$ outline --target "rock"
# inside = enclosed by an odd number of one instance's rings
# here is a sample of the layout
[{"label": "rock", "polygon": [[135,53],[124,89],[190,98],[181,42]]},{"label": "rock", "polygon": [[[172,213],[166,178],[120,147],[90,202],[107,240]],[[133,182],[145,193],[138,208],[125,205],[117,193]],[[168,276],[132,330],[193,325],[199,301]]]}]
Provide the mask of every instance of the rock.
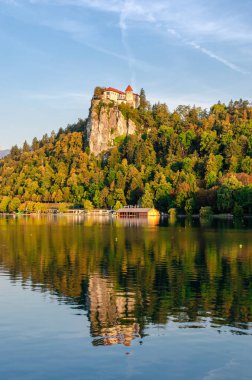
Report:
[{"label": "rock", "polygon": [[133,121],[129,120],[127,121],[123,115],[119,110],[118,105],[114,104],[110,101],[102,101],[93,99],[91,105],[87,125],[87,138],[90,152],[97,156],[101,153],[110,149],[115,145],[115,139],[120,136],[128,136],[126,135],[134,134],[136,130],[136,126]]}]

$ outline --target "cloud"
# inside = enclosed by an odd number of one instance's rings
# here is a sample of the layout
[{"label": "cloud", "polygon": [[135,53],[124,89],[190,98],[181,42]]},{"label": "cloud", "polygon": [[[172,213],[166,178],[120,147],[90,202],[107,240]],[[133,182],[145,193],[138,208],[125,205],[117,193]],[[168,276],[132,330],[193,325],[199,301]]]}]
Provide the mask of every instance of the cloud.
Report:
[{"label": "cloud", "polygon": [[86,42],[85,41],[85,45],[97,51],[116,58],[123,61],[126,61],[130,67],[133,67],[138,68],[144,71],[149,71],[155,69],[153,68],[157,69],[154,67],[150,64],[136,58],[131,55],[130,53],[126,56],[122,54],[118,53],[102,47],[99,45],[93,44]]},{"label": "cloud", "polygon": [[245,74],[250,74],[250,73],[242,69],[236,65],[223,58],[219,56],[207,49],[202,47],[198,44],[192,41],[187,44],[198,50],[209,57],[223,64],[229,68],[240,73]]},{"label": "cloud", "polygon": [[[137,62],[134,57],[129,42],[129,30],[132,26],[135,30],[139,25],[147,27],[154,27],[153,29],[162,34],[164,30],[169,30],[169,37],[179,38],[182,43],[217,61],[226,67],[236,72],[243,74],[249,74],[240,65],[232,62],[225,57],[225,53],[221,56],[208,48],[209,44],[221,45],[223,52],[228,49],[233,51],[242,44],[252,43],[252,35],[250,23],[243,10],[246,7],[240,8],[236,8],[230,7],[226,10],[224,6],[220,7],[219,1],[215,0],[204,4],[198,0],[113,0],[29,0],[33,4],[48,4],[50,5],[83,7],[93,9],[102,12],[113,13],[118,15],[122,44],[124,48],[133,82],[135,76],[134,69]],[[74,22],[65,20],[61,30],[72,34],[73,38],[78,38],[84,40],[84,34]],[[3,0],[9,3],[25,3],[25,0]],[[92,47],[101,51],[97,43],[91,43]],[[121,59],[120,55],[111,51],[111,55],[116,56]],[[110,54],[107,49],[105,54]]]},{"label": "cloud", "polygon": [[203,378],[203,380],[224,380],[228,378],[232,379],[236,379],[237,377],[237,371],[238,373],[239,369],[238,364],[234,358],[231,358],[230,360],[221,367],[214,369],[210,370]]},{"label": "cloud", "polygon": [[171,35],[181,40],[185,45],[190,46],[208,57],[217,61],[232,70],[242,74],[248,74],[247,71],[225,58],[218,55],[209,49],[203,46],[205,39],[210,41],[218,39],[218,42],[222,41],[227,42],[252,42],[252,35],[250,26],[245,23],[237,14],[230,14],[226,17],[220,17],[215,13],[218,8],[216,2],[214,7],[203,7],[198,1],[178,0],[176,2],[169,0],[160,0],[155,2],[148,0],[115,0],[111,1],[107,0],[73,0],[75,5],[90,7],[98,9],[100,11],[119,13],[119,22],[122,38],[122,43],[125,49],[127,55],[132,78],[134,78],[134,65],[132,52],[127,37],[127,33],[129,26],[126,21],[139,21],[158,26],[161,31],[168,27]]},{"label": "cloud", "polygon": [[127,15],[128,19],[148,22],[158,22],[168,23],[179,29],[182,32],[187,33],[191,36],[198,35],[218,38],[218,40],[231,41],[237,40],[252,41],[252,35],[250,23],[244,20],[244,14],[240,12],[236,11],[232,13],[232,7],[227,10],[219,5],[218,1],[214,0],[206,5],[202,5],[202,2],[198,0],[156,0],[155,2],[151,0],[59,0],[53,0],[60,5],[70,4],[74,6],[79,6],[93,8],[105,12],[112,12],[121,14],[123,8],[127,8]]},{"label": "cloud", "polygon": [[189,41],[181,36],[176,30],[168,28],[167,31],[169,34],[180,40],[184,44],[190,46],[211,58],[219,62],[224,65],[230,69],[243,74],[250,74],[249,72],[244,70],[238,66],[231,62],[226,59],[223,58],[209,50],[203,47],[194,41]]},{"label": "cloud", "polygon": [[242,41],[247,42],[252,41],[252,33],[250,25],[250,20],[246,18],[246,10],[245,6],[236,9],[232,12],[233,7],[225,8],[225,4],[221,7],[218,0],[213,0],[205,4],[199,0],[136,0],[0,0],[0,2],[8,4],[33,4],[50,5],[84,7],[95,9],[102,12],[111,12],[121,14],[123,8],[127,8],[127,16],[128,20],[136,20],[140,22],[162,22],[165,24],[169,23],[170,27],[173,27],[189,37],[204,37],[227,41]]},{"label": "cloud", "polygon": [[126,23],[127,11],[123,11],[122,16],[121,23],[122,43],[126,51],[126,55],[117,52],[106,48],[100,43],[101,37],[95,27],[90,24],[83,23],[72,19],[46,20],[40,21],[41,25],[58,31],[61,31],[68,34],[74,39],[88,47],[99,52],[116,58],[123,61],[127,62],[131,72],[133,84],[134,84],[134,68],[140,68],[145,71],[149,71],[153,69],[153,66],[145,62],[134,57],[132,53],[129,45],[127,40]]},{"label": "cloud", "polygon": [[122,45],[123,45],[126,52],[127,60],[129,68],[131,75],[131,83],[135,88],[135,70],[134,68],[135,64],[134,59],[127,37],[127,23],[128,11],[131,7],[132,5],[132,1],[130,0],[125,0],[124,4],[120,13],[120,19],[119,23],[121,32],[121,37]]},{"label": "cloud", "polygon": [[106,1],[100,0],[72,0],[74,1],[68,0],[57,0],[55,1],[59,4],[69,4],[77,6],[84,6],[98,9],[99,10],[109,12],[117,12],[119,13],[124,3],[124,0],[110,0]]}]

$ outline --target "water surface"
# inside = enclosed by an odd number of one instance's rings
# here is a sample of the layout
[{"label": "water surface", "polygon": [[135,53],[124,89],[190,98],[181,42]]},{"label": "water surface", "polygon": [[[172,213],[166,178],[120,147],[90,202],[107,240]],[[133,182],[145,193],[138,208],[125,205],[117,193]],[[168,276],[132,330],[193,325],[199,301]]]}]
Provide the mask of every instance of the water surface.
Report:
[{"label": "water surface", "polygon": [[200,226],[199,222],[185,221],[170,226],[167,221],[150,223],[136,220],[126,221],[106,219],[85,219],[79,216],[45,217],[9,217],[0,219],[0,379],[11,379],[153,379],[251,379],[252,319],[252,229],[235,227],[232,221]]}]

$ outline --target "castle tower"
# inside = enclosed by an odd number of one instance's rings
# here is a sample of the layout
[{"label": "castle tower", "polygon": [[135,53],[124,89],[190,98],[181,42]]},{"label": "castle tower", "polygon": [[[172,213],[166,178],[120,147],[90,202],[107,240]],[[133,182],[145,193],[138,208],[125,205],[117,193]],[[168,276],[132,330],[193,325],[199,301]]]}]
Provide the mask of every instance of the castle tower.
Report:
[{"label": "castle tower", "polygon": [[134,107],[134,96],[132,87],[129,84],[125,91],[126,97],[126,102],[130,104]]}]

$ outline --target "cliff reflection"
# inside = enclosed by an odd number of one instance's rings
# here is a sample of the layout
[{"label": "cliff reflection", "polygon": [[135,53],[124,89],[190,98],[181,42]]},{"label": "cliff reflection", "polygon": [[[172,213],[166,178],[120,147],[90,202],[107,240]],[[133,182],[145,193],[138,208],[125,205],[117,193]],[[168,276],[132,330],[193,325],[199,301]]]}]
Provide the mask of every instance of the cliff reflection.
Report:
[{"label": "cliff reflection", "polygon": [[122,343],[129,347],[133,338],[139,335],[139,325],[135,321],[134,313],[135,309],[135,293],[125,292],[120,294],[116,293],[113,284],[107,279],[102,277],[98,274],[90,275],[89,282],[89,292],[90,310],[89,314],[91,325],[91,332],[93,337],[99,337],[93,341],[93,345],[110,345]]},{"label": "cliff reflection", "polygon": [[232,326],[244,331],[250,329],[252,320],[252,249],[251,232],[247,230],[213,229],[185,226],[160,227],[156,225],[140,224],[133,226],[117,220],[96,221],[79,217],[21,217],[21,218],[0,218],[0,273],[6,272],[14,282],[21,279],[23,284],[31,283],[34,288],[43,291],[48,290],[64,299],[66,303],[77,305],[87,311],[90,322],[90,330],[94,345],[108,345],[121,343],[127,345],[137,336],[143,336],[146,324],[166,324],[172,321],[183,327],[197,326],[204,327],[207,321],[213,326]]}]

